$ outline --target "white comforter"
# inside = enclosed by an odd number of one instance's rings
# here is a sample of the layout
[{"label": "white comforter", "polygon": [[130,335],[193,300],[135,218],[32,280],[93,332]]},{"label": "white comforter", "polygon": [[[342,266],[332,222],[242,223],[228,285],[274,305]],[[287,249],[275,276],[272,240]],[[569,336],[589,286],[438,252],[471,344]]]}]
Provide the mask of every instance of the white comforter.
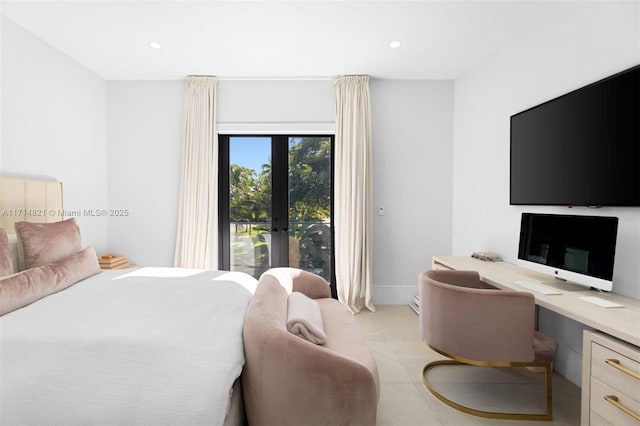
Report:
[{"label": "white comforter", "polygon": [[226,414],[232,385],[241,372],[244,361],[242,338],[243,319],[257,281],[246,274],[166,268],[144,268],[132,271],[106,271],[0,318],[0,425],[222,425]]}]

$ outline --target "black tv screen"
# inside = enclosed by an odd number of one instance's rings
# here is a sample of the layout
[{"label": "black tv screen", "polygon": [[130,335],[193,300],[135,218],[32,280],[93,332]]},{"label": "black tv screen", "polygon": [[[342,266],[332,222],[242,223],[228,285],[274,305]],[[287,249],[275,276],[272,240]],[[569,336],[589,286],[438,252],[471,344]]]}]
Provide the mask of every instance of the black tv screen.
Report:
[{"label": "black tv screen", "polygon": [[640,206],[640,65],[511,116],[510,191],[510,205],[620,206]]}]

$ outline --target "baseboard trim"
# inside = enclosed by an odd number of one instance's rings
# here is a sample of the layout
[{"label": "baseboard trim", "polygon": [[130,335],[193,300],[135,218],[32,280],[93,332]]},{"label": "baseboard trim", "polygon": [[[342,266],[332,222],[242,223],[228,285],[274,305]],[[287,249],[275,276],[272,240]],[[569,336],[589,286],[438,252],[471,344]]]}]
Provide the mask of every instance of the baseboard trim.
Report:
[{"label": "baseboard trim", "polygon": [[582,384],[582,354],[578,353],[570,348],[562,344],[559,340],[558,343],[554,363],[554,370],[559,374],[580,388]]},{"label": "baseboard trim", "polygon": [[417,293],[418,291],[416,285],[372,285],[372,295],[374,304],[378,304],[401,305],[408,304]]}]

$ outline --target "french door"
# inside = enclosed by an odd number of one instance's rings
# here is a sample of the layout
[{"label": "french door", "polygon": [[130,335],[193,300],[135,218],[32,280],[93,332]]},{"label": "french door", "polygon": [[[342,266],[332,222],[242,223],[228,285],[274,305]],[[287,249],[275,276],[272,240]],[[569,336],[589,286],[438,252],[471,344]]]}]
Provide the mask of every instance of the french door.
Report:
[{"label": "french door", "polygon": [[288,266],[295,267],[318,274],[334,285],[333,228],[332,224],[333,188],[332,154],[334,137],[330,135],[311,136],[305,135],[269,135],[265,136],[243,135],[220,135],[219,215],[220,219],[220,264],[222,269],[245,272],[257,278],[270,267]]}]

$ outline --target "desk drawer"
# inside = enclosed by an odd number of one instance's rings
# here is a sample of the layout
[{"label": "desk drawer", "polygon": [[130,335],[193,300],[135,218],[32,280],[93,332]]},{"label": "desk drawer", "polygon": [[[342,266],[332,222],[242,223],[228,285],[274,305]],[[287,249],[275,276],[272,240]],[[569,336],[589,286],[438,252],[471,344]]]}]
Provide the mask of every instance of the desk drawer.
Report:
[{"label": "desk drawer", "polygon": [[[591,410],[610,422],[615,425],[640,425],[640,402],[637,401],[602,382],[592,376],[591,383]],[[609,402],[606,398],[610,398]]]},{"label": "desk drawer", "polygon": [[589,426],[617,426],[605,419],[592,410],[590,413],[590,422]]},{"label": "desk drawer", "polygon": [[609,348],[593,342],[591,348],[592,366],[591,375],[610,386],[614,389],[640,403],[640,363],[617,352]]}]

